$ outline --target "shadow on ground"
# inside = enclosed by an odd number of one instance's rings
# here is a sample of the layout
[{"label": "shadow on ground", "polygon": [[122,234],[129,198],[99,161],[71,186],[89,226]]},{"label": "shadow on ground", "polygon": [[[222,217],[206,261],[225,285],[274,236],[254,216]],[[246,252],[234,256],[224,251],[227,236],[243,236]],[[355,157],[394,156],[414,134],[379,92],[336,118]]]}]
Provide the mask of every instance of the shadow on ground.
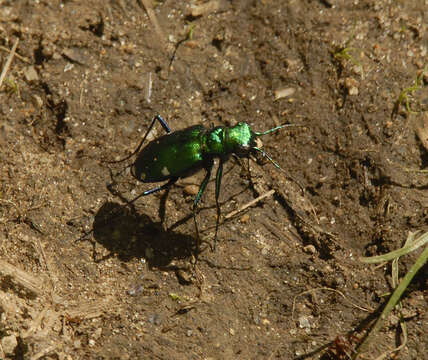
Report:
[{"label": "shadow on ground", "polygon": [[93,231],[94,237],[96,241],[110,251],[109,254],[100,259],[95,256],[95,261],[99,262],[115,255],[122,261],[129,261],[135,258],[145,258],[150,267],[166,268],[170,264],[172,260],[189,258],[196,252],[196,240],[191,236],[182,234],[178,232],[163,229],[162,222],[154,222],[146,215],[138,214],[133,207],[125,206],[111,202],[106,202],[99,210],[94,218]]}]

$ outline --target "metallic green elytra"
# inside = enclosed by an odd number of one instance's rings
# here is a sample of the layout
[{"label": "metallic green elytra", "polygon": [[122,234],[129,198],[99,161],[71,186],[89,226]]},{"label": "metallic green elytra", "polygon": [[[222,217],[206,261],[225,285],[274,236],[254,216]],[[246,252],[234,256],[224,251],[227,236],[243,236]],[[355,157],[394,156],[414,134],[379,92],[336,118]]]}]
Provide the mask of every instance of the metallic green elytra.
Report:
[{"label": "metallic green elytra", "polygon": [[196,167],[197,169],[201,168],[200,164],[204,161],[203,151],[201,141],[201,136],[205,130],[203,126],[198,125],[183,130],[174,132],[163,136],[149,143],[139,154],[132,168],[132,174],[139,180],[145,182],[161,182],[175,176],[182,177],[188,174],[191,169]]},{"label": "metallic green elytra", "polygon": [[246,122],[240,122],[233,127],[219,126],[207,130],[203,125],[197,125],[178,131],[172,132],[166,122],[160,115],[156,115],[135,153],[139,150],[157,120],[168,133],[148,143],[138,155],[136,160],[132,166],[131,172],[136,179],[146,183],[159,182],[169,180],[165,184],[144,192],[137,197],[145,196],[167,188],[181,178],[189,176],[202,168],[206,169],[206,175],[200,186],[198,193],[195,198],[193,206],[193,212],[198,240],[199,236],[195,217],[197,206],[210,178],[215,158],[220,159],[216,175],[216,191],[215,195],[217,211],[217,217],[214,243],[215,247],[220,216],[219,197],[224,163],[232,153],[240,157],[247,157],[252,153],[260,153],[270,161],[275,167],[280,168],[273,159],[256,145],[256,138],[270,133],[290,125],[282,125],[263,132],[254,132]]}]

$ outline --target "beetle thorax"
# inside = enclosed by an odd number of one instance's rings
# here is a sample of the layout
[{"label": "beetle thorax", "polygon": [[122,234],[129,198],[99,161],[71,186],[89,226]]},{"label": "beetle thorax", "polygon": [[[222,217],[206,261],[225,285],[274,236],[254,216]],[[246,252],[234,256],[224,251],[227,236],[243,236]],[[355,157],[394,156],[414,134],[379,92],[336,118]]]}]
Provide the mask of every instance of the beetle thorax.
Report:
[{"label": "beetle thorax", "polygon": [[233,127],[217,127],[207,132],[205,135],[204,144],[205,142],[204,151],[208,154],[219,156],[228,155],[232,153],[239,155],[247,155],[251,148],[256,145],[255,140],[255,136],[248,124],[241,122]]}]

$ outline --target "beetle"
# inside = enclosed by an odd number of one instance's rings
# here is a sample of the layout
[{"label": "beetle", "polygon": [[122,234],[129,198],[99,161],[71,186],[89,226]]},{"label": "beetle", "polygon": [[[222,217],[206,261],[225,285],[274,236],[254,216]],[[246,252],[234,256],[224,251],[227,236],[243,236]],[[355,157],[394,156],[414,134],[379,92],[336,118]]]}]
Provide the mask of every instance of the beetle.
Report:
[{"label": "beetle", "polygon": [[[168,181],[164,184],[145,191],[131,201],[133,202],[142,196],[146,196],[165,189],[174,184],[178,179],[187,177],[202,169],[207,170],[193,203],[193,216],[199,245],[199,234],[196,219],[196,213],[197,207],[209,181],[214,164],[214,159],[218,157],[219,161],[215,182],[215,196],[217,215],[213,250],[215,249],[221,212],[219,204],[219,198],[224,164],[232,154],[242,158],[258,152],[270,161],[276,168],[280,169],[279,165],[265,152],[257,146],[257,138],[294,124],[287,124],[278,126],[263,132],[254,132],[247,122],[239,122],[234,127],[218,126],[208,129],[201,125],[196,125],[180,130],[172,132],[168,124],[160,115],[156,115],[152,121],[145,135],[136,149],[128,158],[138,153],[135,161],[131,167],[131,174],[138,180],[145,183],[154,183]],[[151,141],[139,152],[142,145],[157,121],[161,124],[166,134]]]}]

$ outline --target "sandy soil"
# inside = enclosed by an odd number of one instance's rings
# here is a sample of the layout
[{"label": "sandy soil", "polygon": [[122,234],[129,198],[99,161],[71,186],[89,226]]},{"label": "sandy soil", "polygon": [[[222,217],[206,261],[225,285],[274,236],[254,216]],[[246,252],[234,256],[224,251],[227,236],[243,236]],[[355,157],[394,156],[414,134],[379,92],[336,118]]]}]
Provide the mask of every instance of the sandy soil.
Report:
[{"label": "sandy soil", "polygon": [[[392,292],[391,265],[364,265],[358,257],[382,254],[402,247],[410,231],[428,230],[427,168],[428,164],[428,99],[427,95],[428,1],[355,0],[291,1],[259,0],[170,1],[146,1],[0,0],[0,66],[4,70],[14,43],[20,40],[0,90],[0,358],[13,359],[348,359]],[[196,237],[191,208],[195,193],[205,172],[181,180],[169,190],[145,197],[126,207],[125,202],[155,185],[137,182],[128,171],[132,160],[111,164],[134,151],[155,114],[162,114],[174,131],[196,124],[229,126],[244,120],[259,132],[287,122],[300,125],[263,137],[264,149],[280,164],[282,171],[257,158],[249,162],[232,158],[226,163],[220,199],[223,214],[215,253],[205,247],[213,240],[216,218],[215,185],[212,180],[203,196],[197,220],[204,245],[195,268]],[[425,267],[416,277],[401,301],[409,339],[395,359],[423,359],[427,352],[427,280]],[[373,359],[403,343],[398,311],[392,315],[363,359]],[[399,259],[400,276],[404,276],[421,250]],[[271,195],[231,217],[226,216],[265,193]],[[161,126],[154,126],[150,139],[164,134]]]}]

